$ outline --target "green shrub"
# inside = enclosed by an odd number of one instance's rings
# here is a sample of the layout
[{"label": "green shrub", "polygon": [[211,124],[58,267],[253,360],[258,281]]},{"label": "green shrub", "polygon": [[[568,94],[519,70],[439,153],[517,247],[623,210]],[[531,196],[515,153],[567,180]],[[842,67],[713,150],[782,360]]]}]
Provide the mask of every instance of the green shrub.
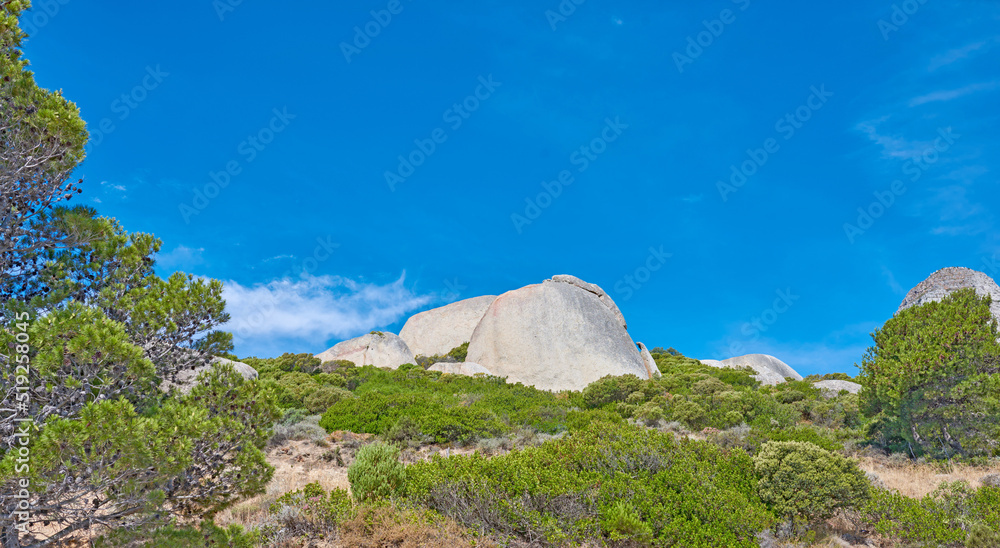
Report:
[{"label": "green shrub", "polygon": [[990,311],[991,296],[980,297],[971,289],[964,289],[949,295],[939,302],[930,302],[901,311],[873,333],[874,345],[869,348],[861,364],[861,408],[867,416],[872,417],[868,430],[869,438],[889,447],[942,455],[990,455],[1000,451],[1000,376],[995,373],[1000,367],[997,324]]},{"label": "green shrub", "polygon": [[353,394],[345,389],[333,386],[323,386],[306,396],[303,402],[306,409],[311,413],[320,413],[324,412],[333,405],[343,399],[354,398]]},{"label": "green shrub", "polygon": [[685,423],[690,428],[696,430],[701,429],[707,417],[705,410],[699,405],[691,401],[682,400],[673,405],[670,413],[672,419]]},{"label": "green shrub", "polygon": [[653,533],[651,526],[643,521],[633,506],[624,501],[617,501],[605,510],[601,518],[601,526],[610,541],[630,541],[634,544],[647,545],[651,542]]},{"label": "green shrub", "polygon": [[469,342],[465,342],[449,351],[447,355],[459,362],[464,362],[467,357]]},{"label": "green shrub", "polygon": [[612,403],[624,402],[629,395],[637,391],[642,391],[646,382],[635,375],[630,374],[621,376],[608,375],[590,384],[582,391],[583,401],[590,408],[596,408]]},{"label": "green shrub", "polygon": [[403,464],[399,461],[400,449],[394,445],[383,443],[373,443],[360,449],[355,460],[348,469],[348,479],[350,483],[352,493],[356,500],[361,501],[384,499],[393,497],[402,491],[405,479],[405,472]]},{"label": "green shrub", "polygon": [[525,541],[562,545],[630,536],[638,544],[648,539],[657,546],[699,546],[756,547],[755,533],[773,523],[773,518],[756,494],[756,484],[751,457],[739,449],[725,452],[707,443],[685,440],[638,426],[616,423],[592,422],[584,428],[538,446],[490,458],[478,455],[437,458],[407,466],[407,499],[430,508],[473,528]]},{"label": "green shrub", "polygon": [[754,466],[759,478],[759,490],[761,498],[777,513],[788,517],[813,522],[827,518],[838,508],[853,507],[864,502],[868,494],[868,482],[864,473],[851,461],[842,456],[825,450],[814,444],[802,442],[767,442],[754,459]]}]

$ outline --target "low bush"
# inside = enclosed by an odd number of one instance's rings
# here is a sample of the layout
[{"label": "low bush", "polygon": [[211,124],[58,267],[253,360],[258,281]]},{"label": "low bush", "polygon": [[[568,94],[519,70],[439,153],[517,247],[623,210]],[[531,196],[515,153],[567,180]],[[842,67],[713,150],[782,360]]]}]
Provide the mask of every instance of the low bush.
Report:
[{"label": "low bush", "polygon": [[870,500],[860,511],[862,518],[873,526],[877,533],[909,544],[933,546],[964,546],[971,539],[973,543],[989,538],[989,533],[1000,534],[1000,488],[986,487],[974,490],[963,482],[945,483],[941,484],[935,491],[920,499],[907,498],[895,491],[878,489],[874,491]]},{"label": "low bush", "polygon": [[404,465],[399,461],[400,451],[398,447],[384,443],[373,443],[360,449],[355,460],[348,469],[348,478],[354,498],[359,501],[365,501],[390,498],[400,493],[403,489],[405,478]]},{"label": "low bush", "polygon": [[864,502],[868,494],[869,484],[865,475],[853,462],[840,455],[828,451],[814,444],[802,442],[767,442],[753,459],[755,470],[759,477],[758,489],[761,497],[777,514],[796,520],[814,522],[828,518],[839,508],[854,507]]}]

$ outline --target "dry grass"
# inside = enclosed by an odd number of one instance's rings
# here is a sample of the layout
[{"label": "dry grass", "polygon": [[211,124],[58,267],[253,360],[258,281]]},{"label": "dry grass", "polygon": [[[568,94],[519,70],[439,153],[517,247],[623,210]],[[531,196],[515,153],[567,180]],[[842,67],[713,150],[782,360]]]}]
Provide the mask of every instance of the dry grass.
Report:
[{"label": "dry grass", "polygon": [[434,521],[427,520],[419,512],[387,506],[375,508],[362,508],[356,517],[341,524],[339,533],[338,546],[357,548],[382,548],[386,547],[409,548],[449,548],[465,546],[474,546],[486,548],[492,548],[497,545],[487,539],[474,539],[464,527],[449,519]]},{"label": "dry grass", "polygon": [[267,487],[267,492],[237,504],[217,515],[215,519],[216,523],[224,527],[235,524],[248,528],[254,527],[267,520],[269,507],[283,494],[304,488],[309,483],[318,483],[328,491],[335,488],[349,489],[346,466],[341,467],[332,462],[322,460],[321,455],[331,448],[323,448],[310,441],[288,441],[267,450],[267,459],[275,468],[274,477]]},{"label": "dry grass", "polygon": [[987,474],[1000,473],[1000,466],[976,467],[963,464],[942,465],[938,464],[920,464],[910,461],[903,463],[894,463],[884,458],[860,457],[859,466],[863,471],[875,473],[889,489],[895,489],[902,495],[913,498],[920,498],[932,492],[943,482],[966,481],[973,488],[981,487],[980,479]]}]

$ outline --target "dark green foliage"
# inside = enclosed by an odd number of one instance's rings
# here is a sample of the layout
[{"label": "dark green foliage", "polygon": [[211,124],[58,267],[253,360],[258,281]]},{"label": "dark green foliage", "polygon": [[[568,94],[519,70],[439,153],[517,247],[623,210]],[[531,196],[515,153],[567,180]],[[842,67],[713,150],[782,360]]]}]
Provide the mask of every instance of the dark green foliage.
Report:
[{"label": "dark green foliage", "polygon": [[756,494],[756,481],[749,456],[738,450],[726,453],[706,443],[686,441],[638,427],[604,423],[594,423],[563,438],[536,447],[488,459],[479,456],[455,457],[414,464],[407,468],[407,494],[410,499],[445,514],[470,527],[486,529],[502,536],[559,543],[581,542],[598,537],[609,541],[627,539],[642,542],[650,540],[657,546],[755,546],[754,533],[772,523],[772,517]]},{"label": "dark green foliage", "polygon": [[582,391],[583,401],[589,408],[596,408],[612,403],[625,402],[629,395],[637,391],[641,392],[649,385],[637,376],[629,374],[621,376],[608,375],[590,384]]},{"label": "dark green foliage", "polygon": [[759,492],[762,500],[778,514],[789,518],[815,522],[830,517],[836,509],[856,506],[864,502],[868,495],[868,481],[865,475],[854,462],[811,443],[790,441],[786,442],[772,441],[764,444],[754,459],[754,465],[759,478]]},{"label": "dark green foliage", "polygon": [[470,342],[466,342],[454,348],[448,352],[448,356],[454,359],[458,362],[465,362],[467,355]]},{"label": "dark green foliage", "polygon": [[936,491],[920,499],[912,499],[893,491],[879,489],[874,491],[870,500],[861,510],[861,515],[880,534],[916,546],[967,546],[971,536],[976,541],[1000,534],[1000,488],[986,487],[974,490],[963,482],[941,483]]},{"label": "dark green foliage", "polygon": [[119,548],[128,547],[159,548],[203,548],[207,546],[216,546],[230,548],[251,548],[261,545],[262,540],[258,532],[248,532],[238,525],[231,525],[227,528],[220,528],[210,521],[205,521],[199,527],[170,525],[150,530],[133,531],[124,529],[115,530],[97,539],[94,544],[95,548]]},{"label": "dark green foliage", "polygon": [[871,418],[868,435],[883,445],[915,452],[939,455],[983,455],[1000,454],[1000,371],[1000,346],[997,342],[997,324],[990,313],[990,296],[980,297],[970,288],[953,293],[939,302],[931,302],[901,311],[873,334],[874,345],[869,348],[862,362],[860,379],[863,386],[860,401],[863,412]]}]

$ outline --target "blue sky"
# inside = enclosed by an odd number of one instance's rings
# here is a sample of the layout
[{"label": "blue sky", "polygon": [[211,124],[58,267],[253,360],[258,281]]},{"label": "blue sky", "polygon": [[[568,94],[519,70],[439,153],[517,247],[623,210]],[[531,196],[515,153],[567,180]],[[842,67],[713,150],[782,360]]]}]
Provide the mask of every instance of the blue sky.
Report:
[{"label": "blue sky", "polygon": [[854,370],[875,328],[891,316],[910,287],[944,266],[968,266],[999,277],[994,206],[998,201],[1000,3],[983,1],[831,2],[815,4],[726,0],[675,7],[658,2],[478,2],[471,6],[422,0],[268,4],[233,0],[136,4],[48,0],[21,19],[32,35],[24,48],[43,87],[58,88],[79,105],[93,135],[88,158],[80,168],[87,202],[133,231],[152,232],[165,242],[157,264],[161,275],[178,270],[225,280],[239,356],[321,351],[340,340],[376,329],[397,330],[410,314],[458,299],[503,292],[567,272],[604,287],[622,308],[634,339],[706,359],[760,351],[778,356],[804,374]]}]

